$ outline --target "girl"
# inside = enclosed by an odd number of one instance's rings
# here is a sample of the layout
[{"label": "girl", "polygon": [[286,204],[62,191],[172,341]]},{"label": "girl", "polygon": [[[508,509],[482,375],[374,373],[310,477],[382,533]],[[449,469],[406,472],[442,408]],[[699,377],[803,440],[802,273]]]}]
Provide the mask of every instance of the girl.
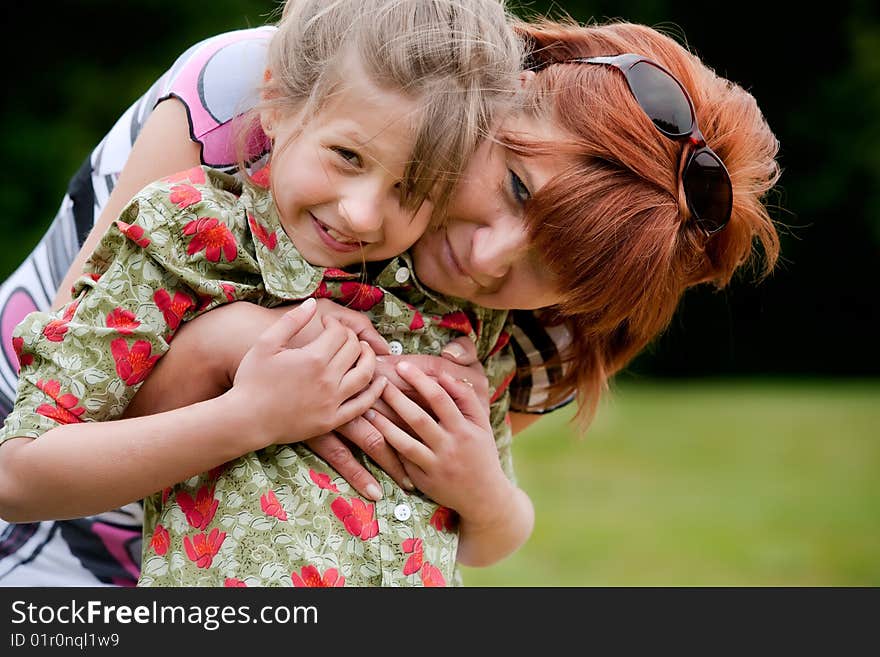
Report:
[{"label": "girl", "polygon": [[[384,260],[406,249],[423,231],[434,208],[443,211],[456,176],[501,105],[510,101],[519,70],[518,43],[498,3],[486,0],[332,2],[290,2],[270,47],[260,124],[272,145],[271,164],[256,176],[272,192],[207,168],[195,168],[146,188],[134,198],[92,255],[75,290],[75,300],[56,316],[31,315],[19,329],[23,369],[16,406],[7,419],[2,439],[47,436],[4,452],[25,462],[46,448],[61,456],[79,440],[84,444],[118,430],[112,423],[80,425],[81,421],[117,419],[183,322],[218,305],[244,299],[271,306],[312,296],[346,299],[362,310],[373,309],[380,326],[408,351],[438,351],[455,333],[470,335],[485,358],[499,340],[506,314],[424,297],[403,265],[390,272],[390,291],[365,285],[339,268],[364,260]],[[310,528],[322,527],[335,514],[362,541],[377,535],[380,526],[360,497],[316,495],[287,500],[304,478],[329,479],[325,466],[307,450],[276,446],[321,434],[364,413],[383,389],[381,377],[363,391],[373,372],[373,351],[334,318],[325,318],[318,336],[301,331],[311,318],[302,307],[293,313],[294,327],[275,348],[297,337],[296,349],[257,367],[253,380],[241,375],[234,395],[173,419],[176,428],[163,439],[192,435],[193,423],[211,419],[242,436],[245,432],[236,420],[250,409],[267,421],[253,426],[256,450],[217,473],[147,504],[147,523],[156,527],[150,549],[168,560],[145,571],[149,584],[208,585],[245,577],[264,586],[291,581],[291,563],[306,563],[317,540],[313,532],[302,532],[276,555],[279,541],[311,515]],[[459,556],[475,563],[501,557],[523,541],[531,526],[531,505],[519,489],[506,482],[491,433],[504,437],[504,406],[493,412],[493,422],[465,384],[450,383],[449,392],[471,401],[472,421],[461,426],[479,438],[478,449],[492,456],[495,466],[480,479],[487,493],[461,500],[459,532],[438,520],[436,503],[400,489],[376,511],[388,524],[365,558],[363,546],[323,537],[322,558],[359,585],[414,583],[401,540],[426,556],[420,582],[444,583],[452,579],[459,533],[463,539]],[[70,476],[69,501],[96,482],[84,471],[44,469],[52,480]],[[512,506],[503,525],[488,517],[499,487]],[[271,386],[285,392],[284,413],[259,399],[272,399]],[[499,382],[512,372],[512,362],[502,355],[496,357]],[[375,562],[380,555],[387,562],[380,572],[354,566],[361,560]],[[167,481],[172,483],[208,469],[187,467]],[[291,53],[310,53],[300,64]],[[298,371],[279,370],[279,360]],[[269,527],[253,518],[271,519]],[[289,519],[285,506],[298,512]]]},{"label": "girl", "polygon": [[[529,305],[538,290],[564,291],[565,302],[543,317],[552,332],[566,325],[584,327],[571,351],[585,366],[566,369],[567,381],[538,370],[532,377],[550,382],[550,390],[564,398],[577,382],[585,400],[594,400],[608,378],[662,330],[686,287],[706,281],[723,287],[736,269],[748,261],[755,237],[764,245],[768,272],[778,250],[774,229],[760,200],[777,179],[776,142],[752,97],[739,87],[719,77],[673,41],[648,28],[629,24],[581,26],[545,24],[521,27],[534,52],[537,75],[529,88],[535,101],[530,112],[521,114],[526,125],[512,125],[504,144],[487,141],[480,146],[457,187],[444,228],[427,233],[414,247],[416,273],[430,288],[493,305]],[[659,131],[636,98],[622,70],[610,65],[571,60],[633,52],[659,63],[679,80],[690,95],[707,142],[725,165],[734,191],[730,217],[723,229],[708,234],[698,225],[682,187],[681,170],[692,150]],[[138,394],[146,399],[153,388],[162,394],[185,373],[198,380],[208,366],[222,362],[224,343],[213,338],[226,336],[232,312],[260,310],[236,305],[202,316],[178,334],[177,344],[198,345],[198,350],[173,349]],[[534,263],[544,262],[558,280],[552,286],[540,277]],[[560,161],[542,160],[542,154],[564,152]],[[113,474],[123,481],[134,473],[114,469]],[[156,403],[157,411],[176,403],[166,394],[166,406]],[[178,456],[186,458],[190,447],[184,443]],[[561,309],[563,324],[550,323]],[[346,469],[348,479],[356,479],[358,471]],[[217,453],[213,462],[221,464],[226,455]],[[548,389],[546,385],[532,398],[540,398]],[[31,488],[33,494],[52,493]]]}]

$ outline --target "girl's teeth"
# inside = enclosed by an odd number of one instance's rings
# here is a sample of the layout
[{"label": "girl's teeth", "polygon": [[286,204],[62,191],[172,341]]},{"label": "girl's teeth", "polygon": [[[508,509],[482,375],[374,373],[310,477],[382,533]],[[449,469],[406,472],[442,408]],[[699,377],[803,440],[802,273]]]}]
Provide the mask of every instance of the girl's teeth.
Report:
[{"label": "girl's teeth", "polygon": [[329,227],[325,226],[326,231],[332,238],[338,242],[345,244],[350,244],[357,243],[358,240],[356,240],[344,235]]}]

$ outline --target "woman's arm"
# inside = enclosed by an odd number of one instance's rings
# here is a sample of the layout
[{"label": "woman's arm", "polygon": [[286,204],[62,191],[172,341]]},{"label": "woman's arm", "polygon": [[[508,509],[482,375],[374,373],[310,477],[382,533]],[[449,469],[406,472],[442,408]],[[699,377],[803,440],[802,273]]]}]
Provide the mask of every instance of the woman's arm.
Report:
[{"label": "woman's arm", "polygon": [[140,189],[156,180],[200,164],[200,145],[190,139],[189,128],[185,106],[173,97],[160,103],[150,114],[136,140],[127,161],[105,206],[58,288],[53,303],[53,309],[58,309],[70,300],[70,291],[75,281],[82,273],[83,265],[113,221],[118,218],[121,211]]},{"label": "woman's arm", "polygon": [[[65,424],[35,439],[12,438],[0,446],[0,516],[14,522],[82,516],[106,510],[136,500],[251,451],[273,444],[293,442],[323,433],[364,413],[381,393],[385,379],[376,379],[368,387],[376,361],[371,349],[333,318],[328,318],[319,336],[301,348],[289,348],[290,341],[313,318],[315,302],[306,303],[282,316],[265,331],[241,361],[232,388],[220,397],[156,415],[111,421]],[[297,387],[301,393],[292,398],[287,391]],[[304,379],[311,383],[305,389],[301,384]]]},{"label": "woman's arm", "polygon": [[511,421],[511,430],[514,436],[515,435],[526,429],[542,417],[540,414],[531,414],[515,412],[510,412],[509,416]]},{"label": "woman's arm", "polygon": [[436,419],[392,385],[387,385],[382,397],[411,429],[406,432],[379,413],[370,414],[370,421],[400,453],[408,473],[418,488],[438,502],[456,511],[460,519],[460,537],[457,558],[461,564],[477,567],[492,565],[518,549],[530,537],[534,523],[534,509],[528,496],[507,478],[502,468],[487,410],[470,387],[446,375],[441,375],[436,382],[416,368],[402,362],[398,369],[403,378],[420,392]]}]

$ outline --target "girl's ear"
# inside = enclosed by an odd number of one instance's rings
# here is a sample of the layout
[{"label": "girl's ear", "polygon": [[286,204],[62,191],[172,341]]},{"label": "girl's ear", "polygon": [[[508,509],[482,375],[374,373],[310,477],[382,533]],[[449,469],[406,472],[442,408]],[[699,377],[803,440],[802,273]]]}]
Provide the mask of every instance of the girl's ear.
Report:
[{"label": "girl's ear", "polygon": [[273,141],[275,138],[275,131],[277,124],[277,109],[271,108],[267,108],[259,111],[259,118],[261,127],[266,137]]},{"label": "girl's ear", "polygon": [[[274,131],[277,124],[277,109],[271,108],[266,108],[260,111],[260,123],[263,131],[270,140],[274,140]],[[269,100],[274,96],[274,92],[272,88],[272,75],[270,69],[266,68],[263,74],[263,82],[261,95],[263,101]]]}]

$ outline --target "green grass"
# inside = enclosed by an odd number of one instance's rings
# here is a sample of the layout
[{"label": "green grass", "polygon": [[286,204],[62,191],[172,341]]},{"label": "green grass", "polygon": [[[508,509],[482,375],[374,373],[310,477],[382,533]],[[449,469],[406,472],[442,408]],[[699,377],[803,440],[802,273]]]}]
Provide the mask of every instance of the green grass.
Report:
[{"label": "green grass", "polygon": [[528,543],[515,554],[491,568],[463,570],[467,586],[880,586],[880,382],[698,382],[623,383],[607,397],[588,433],[579,439],[569,423],[572,413],[564,410],[545,417],[515,439],[514,456],[519,483],[530,495],[536,507],[536,528]]}]

